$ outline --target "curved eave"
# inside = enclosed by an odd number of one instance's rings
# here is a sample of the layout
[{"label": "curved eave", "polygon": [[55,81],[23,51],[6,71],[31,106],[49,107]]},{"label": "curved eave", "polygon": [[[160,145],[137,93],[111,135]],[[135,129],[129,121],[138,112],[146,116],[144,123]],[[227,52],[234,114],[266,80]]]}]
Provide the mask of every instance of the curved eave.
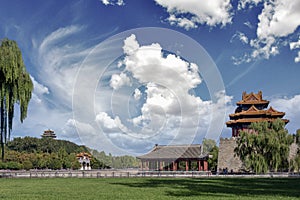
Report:
[{"label": "curved eave", "polygon": [[239,112],[241,113],[237,113],[231,114],[229,115],[231,119],[232,118],[244,116],[256,116],[254,115],[265,116],[278,117],[280,118],[284,116],[286,114],[283,112],[274,113],[264,112]]},{"label": "curved eave", "polygon": [[243,100],[238,102],[235,104],[240,105],[265,105],[263,104],[268,105],[269,103],[269,101],[243,101]]},{"label": "curved eave", "polygon": [[[254,118],[252,119],[245,119],[231,120],[226,122],[227,127],[231,127],[238,124],[248,124],[256,122],[261,122],[266,121],[270,122],[275,120],[279,118],[267,118],[269,119],[263,118]],[[285,123],[286,124],[290,121],[286,119],[280,119],[283,120]]]}]

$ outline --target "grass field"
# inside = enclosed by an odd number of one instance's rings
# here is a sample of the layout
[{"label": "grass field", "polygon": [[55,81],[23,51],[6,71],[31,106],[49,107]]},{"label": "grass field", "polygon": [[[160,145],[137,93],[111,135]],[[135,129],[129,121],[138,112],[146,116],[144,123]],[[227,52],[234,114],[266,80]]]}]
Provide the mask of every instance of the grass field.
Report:
[{"label": "grass field", "polygon": [[185,179],[177,178],[172,179],[168,178],[117,178],[95,179],[73,178],[54,178],[22,179],[6,179],[2,178],[0,181],[0,199],[4,199],[15,200],[13,199],[28,200],[68,199],[72,200],[77,199],[83,200],[100,199],[112,199],[116,200],[123,199],[129,200],[134,199],[204,199],[271,199],[300,199],[300,179],[288,178],[277,179],[277,178],[270,179],[256,178],[225,178],[215,179],[211,178],[207,179],[202,178],[198,179],[186,178]]}]

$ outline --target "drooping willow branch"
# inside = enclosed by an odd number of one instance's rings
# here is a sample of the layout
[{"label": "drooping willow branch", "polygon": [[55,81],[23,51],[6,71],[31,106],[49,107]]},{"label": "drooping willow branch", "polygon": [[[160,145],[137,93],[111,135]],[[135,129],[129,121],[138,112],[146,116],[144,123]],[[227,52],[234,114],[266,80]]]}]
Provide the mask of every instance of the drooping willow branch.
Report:
[{"label": "drooping willow branch", "polygon": [[33,88],[33,84],[24,64],[21,52],[16,42],[8,39],[2,39],[0,46],[0,127],[0,139],[2,154],[2,160],[4,157],[4,147],[8,140],[9,140],[12,128],[14,113],[14,108],[15,104],[19,104],[20,110],[20,121],[23,122],[27,115],[27,111]]}]

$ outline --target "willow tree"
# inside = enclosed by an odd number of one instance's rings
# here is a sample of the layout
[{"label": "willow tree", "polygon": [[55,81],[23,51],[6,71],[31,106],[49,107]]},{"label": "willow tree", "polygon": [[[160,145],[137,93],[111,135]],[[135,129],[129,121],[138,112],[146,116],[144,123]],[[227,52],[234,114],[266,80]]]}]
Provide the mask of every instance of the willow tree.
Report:
[{"label": "willow tree", "polygon": [[19,103],[20,113],[20,121],[23,122],[27,115],[27,110],[33,88],[33,84],[24,64],[21,52],[16,42],[8,39],[2,39],[0,46],[0,136],[1,150],[2,161],[4,158],[4,147],[8,140],[9,140],[12,128],[14,113],[14,106]]},{"label": "willow tree", "polygon": [[289,134],[285,128],[285,124],[280,118],[272,122],[260,122],[252,123],[249,128],[253,131],[241,131],[238,139],[237,137],[237,146],[235,149],[235,153],[244,163],[246,168],[255,172],[256,173],[265,173],[268,171],[275,171],[284,170],[288,169],[288,162],[289,148],[293,140],[293,136]]}]

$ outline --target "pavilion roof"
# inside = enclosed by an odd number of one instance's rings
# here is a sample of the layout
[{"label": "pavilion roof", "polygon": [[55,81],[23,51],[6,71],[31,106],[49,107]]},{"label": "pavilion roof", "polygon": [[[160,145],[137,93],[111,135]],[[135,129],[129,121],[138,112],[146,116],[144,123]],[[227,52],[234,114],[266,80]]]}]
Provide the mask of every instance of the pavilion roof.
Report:
[{"label": "pavilion roof", "polygon": [[228,115],[230,116],[230,118],[236,117],[247,116],[259,115],[269,117],[283,117],[285,114],[285,112],[280,112],[276,110],[272,107],[266,110],[261,110],[257,109],[253,104],[248,110],[239,112],[232,114]]},{"label": "pavilion roof", "polygon": [[[241,118],[243,119],[231,120],[227,122],[226,121],[226,125],[230,127],[232,125],[241,123],[242,124],[248,123],[259,122],[268,121],[266,122],[271,122],[279,118]],[[281,119],[287,124],[290,121],[286,119],[285,119]]]},{"label": "pavilion roof", "polygon": [[262,99],[262,92],[260,91],[256,94],[252,92],[248,94],[245,92],[243,92],[242,99],[242,100],[237,102],[236,104],[238,105],[245,104],[249,105],[250,104],[254,104],[252,105],[259,104],[263,104],[268,105],[269,103],[269,101]]},{"label": "pavilion roof", "polygon": [[78,153],[76,156],[77,158],[87,156],[85,157],[91,158],[91,155],[90,154],[85,152],[80,152],[82,153]]},{"label": "pavilion roof", "polygon": [[201,145],[191,144],[193,145],[157,145],[148,153],[141,156],[136,157],[142,159],[150,159],[148,160],[155,159],[168,159],[172,160],[183,159],[203,159],[207,157],[207,155],[201,155]]}]

